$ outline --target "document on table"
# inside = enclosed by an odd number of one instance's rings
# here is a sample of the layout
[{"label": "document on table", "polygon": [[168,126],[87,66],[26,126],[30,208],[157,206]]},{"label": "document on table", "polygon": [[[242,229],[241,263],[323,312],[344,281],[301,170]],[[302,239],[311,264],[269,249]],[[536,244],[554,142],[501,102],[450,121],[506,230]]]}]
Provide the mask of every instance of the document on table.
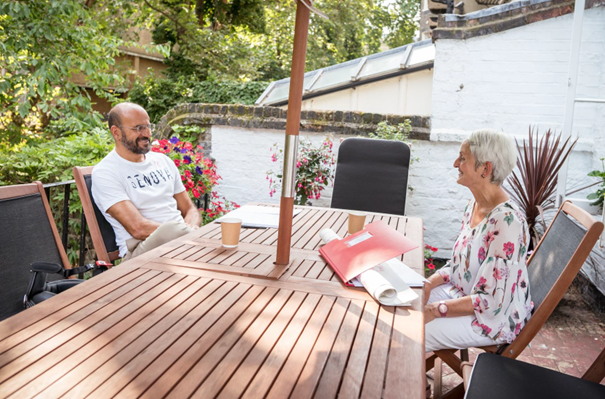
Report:
[{"label": "document on table", "polygon": [[[373,298],[383,305],[392,306],[410,306],[412,301],[419,296],[409,287],[423,287],[425,281],[428,281],[424,277],[414,271],[397,258],[393,258],[371,268],[363,272],[358,276],[347,282],[351,285],[358,287],[364,287]],[[320,232],[320,236],[325,243],[341,238],[336,233],[328,229],[325,229]]]},{"label": "document on table", "polygon": [[[269,207],[248,205],[244,205],[237,209],[216,220],[219,224],[222,218],[237,218],[242,219],[242,227],[253,228],[279,228],[279,215],[280,207]],[[294,216],[301,212],[301,209],[294,209],[293,214]]]}]

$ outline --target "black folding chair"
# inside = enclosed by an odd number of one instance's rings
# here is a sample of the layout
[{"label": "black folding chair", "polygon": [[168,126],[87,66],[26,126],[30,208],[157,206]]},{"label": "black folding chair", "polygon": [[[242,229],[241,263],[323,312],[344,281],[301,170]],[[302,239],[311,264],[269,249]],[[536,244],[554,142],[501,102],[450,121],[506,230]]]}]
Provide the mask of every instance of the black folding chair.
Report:
[{"label": "black folding chair", "polygon": [[399,141],[359,138],[347,138],[339,146],[331,208],[335,208],[402,215],[405,211],[405,205],[408,183],[408,177],[411,151],[408,145]]},{"label": "black folding chair", "polygon": [[[32,263],[40,261],[56,263],[67,269],[71,267],[57,231],[43,187],[39,181],[30,184],[0,187],[0,320],[5,319],[23,310],[25,306],[24,295],[27,291],[31,275],[30,271]],[[68,281],[60,287],[54,286],[55,294],[59,292],[72,283]],[[65,278],[59,275],[49,274],[48,278],[50,282]],[[52,297],[52,292],[47,295]]]},{"label": "black folding chair", "polygon": [[531,399],[542,398],[557,399],[580,398],[584,399],[599,398],[605,398],[605,386],[599,384],[605,375],[605,349],[599,356],[585,375],[581,379],[552,370],[513,359],[488,353],[479,354],[473,366],[469,364],[463,364],[463,371],[465,375],[466,399],[490,398],[495,399]]}]

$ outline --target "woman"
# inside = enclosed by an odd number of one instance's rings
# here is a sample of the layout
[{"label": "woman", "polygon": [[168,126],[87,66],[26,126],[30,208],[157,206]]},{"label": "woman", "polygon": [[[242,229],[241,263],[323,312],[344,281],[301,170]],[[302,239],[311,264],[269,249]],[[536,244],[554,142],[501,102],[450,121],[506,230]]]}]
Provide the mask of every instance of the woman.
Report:
[{"label": "woman", "polygon": [[462,228],[454,246],[451,261],[429,278],[429,283],[425,285],[425,335],[427,352],[448,348],[458,349],[512,342],[529,319],[533,308],[530,293],[526,265],[526,254],[529,241],[528,227],[522,213],[500,186],[515,166],[517,152],[513,139],[503,133],[487,130],[473,132],[461,145],[459,156],[453,164],[459,171],[457,183],[469,188],[474,197],[468,204],[463,215]]}]

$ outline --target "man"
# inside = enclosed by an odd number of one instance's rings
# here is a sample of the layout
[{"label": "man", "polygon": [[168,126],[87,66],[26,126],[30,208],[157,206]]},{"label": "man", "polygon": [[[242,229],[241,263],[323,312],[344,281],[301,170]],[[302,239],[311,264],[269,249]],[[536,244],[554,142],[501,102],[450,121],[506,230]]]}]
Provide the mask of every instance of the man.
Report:
[{"label": "man", "polygon": [[112,108],[109,114],[108,122],[111,133],[115,141],[115,147],[92,171],[92,194],[95,202],[113,228],[120,254],[125,260],[132,258],[192,231],[201,225],[201,216],[188,195],[182,183],[179,172],[172,160],[163,154],[150,152],[152,127],[147,113],[141,106],[131,103],[121,103]]}]

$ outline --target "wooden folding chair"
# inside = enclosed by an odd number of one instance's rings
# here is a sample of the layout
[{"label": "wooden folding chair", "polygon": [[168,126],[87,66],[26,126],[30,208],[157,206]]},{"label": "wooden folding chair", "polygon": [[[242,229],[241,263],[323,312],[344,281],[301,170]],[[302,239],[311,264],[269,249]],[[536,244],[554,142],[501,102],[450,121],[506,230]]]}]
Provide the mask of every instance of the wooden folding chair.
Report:
[{"label": "wooden folding chair", "polygon": [[[56,227],[42,183],[38,181],[30,184],[0,187],[0,245],[0,321],[24,310],[24,296],[27,290],[30,277],[30,265],[34,262],[42,261],[60,264],[67,269],[71,268],[70,264]],[[58,275],[48,274],[48,281],[54,281],[64,278]]]},{"label": "wooden folding chair", "polygon": [[112,263],[119,258],[119,249],[116,243],[115,234],[112,227],[103,215],[92,198],[92,183],[91,174],[94,167],[74,167],[73,172],[82,205],[93,243],[97,258],[99,260]]},{"label": "wooden folding chair", "polygon": [[[514,341],[510,344],[482,347],[478,349],[512,358],[518,357],[540,330],[563,296],[587,258],[603,230],[603,223],[595,220],[591,215],[567,201],[562,204],[549,227],[528,260],[527,265],[531,296],[535,307],[531,318]],[[462,376],[461,362],[468,360],[468,350],[462,349],[460,358],[455,355],[456,350],[439,350],[426,359],[426,370],[435,367],[435,379],[434,398],[441,398],[441,388],[442,362],[446,363],[458,374]],[[462,397],[464,391],[462,384],[446,394],[446,398]]]},{"label": "wooden folding chair", "polygon": [[466,399],[476,399],[488,397],[494,399],[533,399],[541,397],[552,399],[565,399],[569,398],[596,399],[605,397],[605,386],[600,384],[605,376],[605,348],[586,372],[581,379],[576,377],[520,361],[488,353],[479,354],[474,364],[465,361],[462,366]]}]

